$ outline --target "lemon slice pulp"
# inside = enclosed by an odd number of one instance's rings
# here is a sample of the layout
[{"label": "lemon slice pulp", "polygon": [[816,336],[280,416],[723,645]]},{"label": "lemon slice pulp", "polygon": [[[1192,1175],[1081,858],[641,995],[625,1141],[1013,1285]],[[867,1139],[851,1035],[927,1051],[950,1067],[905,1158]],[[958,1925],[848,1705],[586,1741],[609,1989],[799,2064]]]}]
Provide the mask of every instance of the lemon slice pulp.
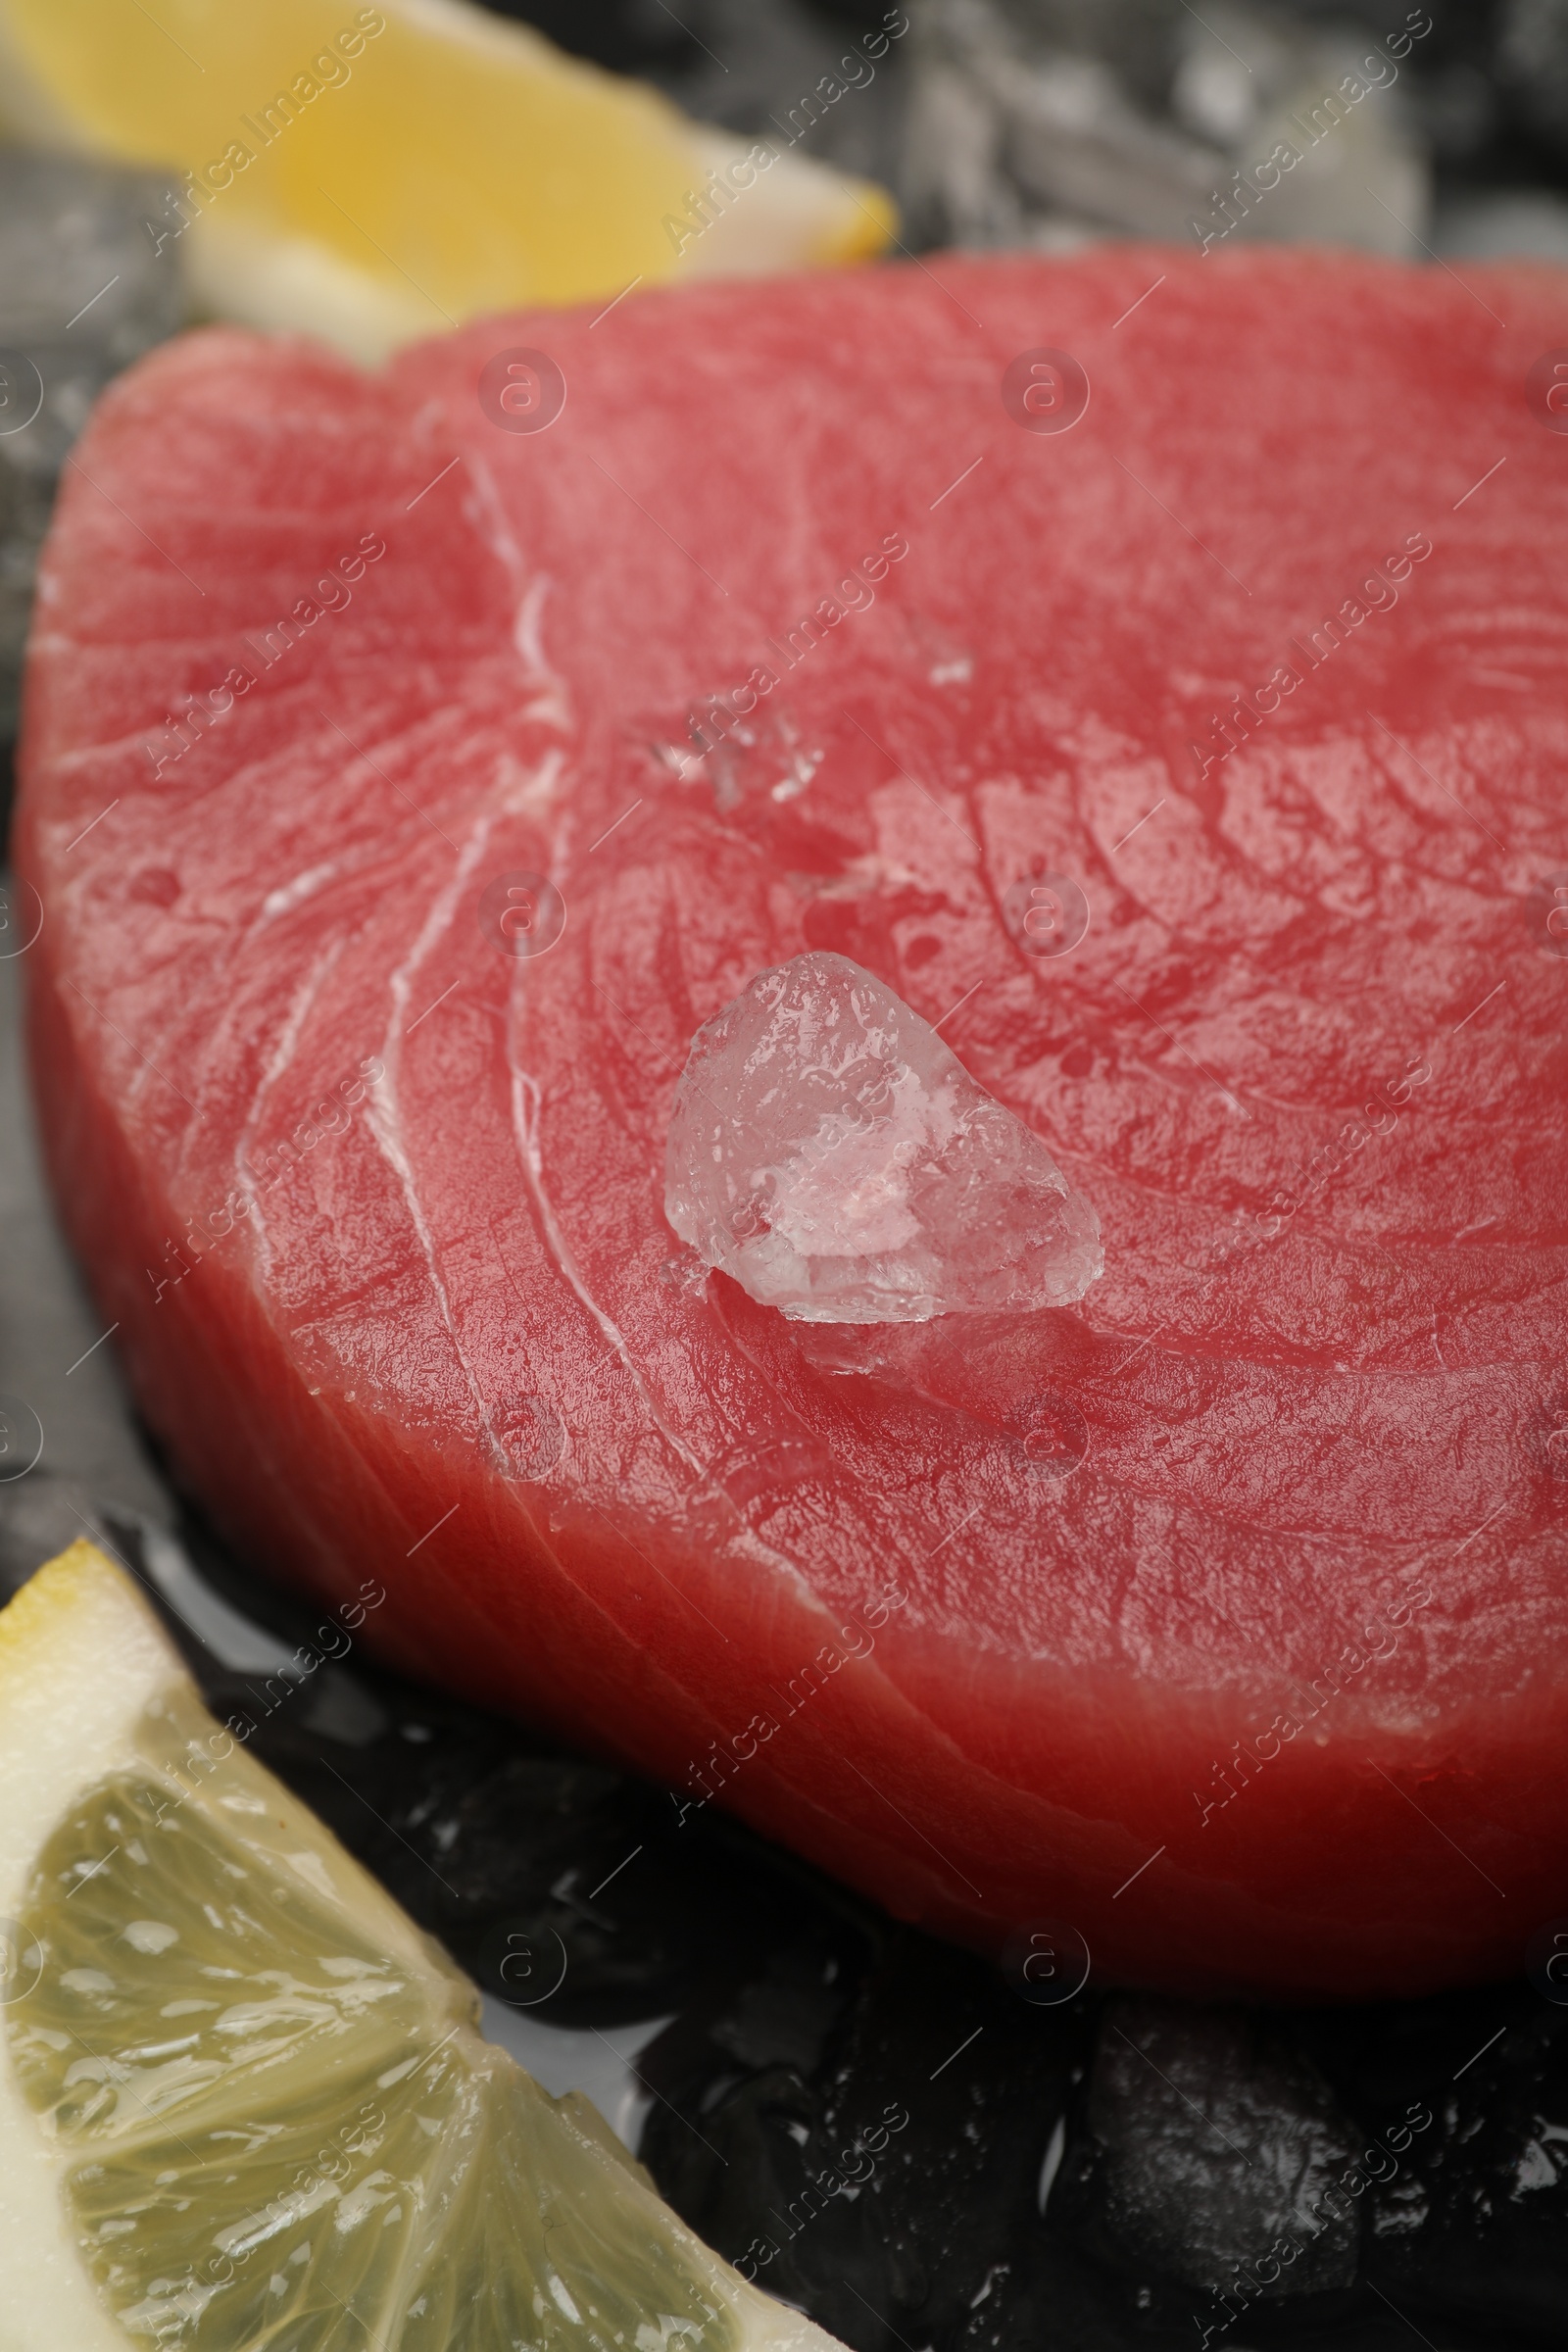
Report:
[{"label": "lemon slice pulp", "polygon": [[[656,91],[563,55],[539,34],[457,0],[389,0],[362,9],[349,0],[164,0],[152,11],[125,0],[0,0],[0,103],[15,132],[173,171],[169,206],[148,225],[152,238],[178,238],[198,299],[218,315],[259,327],[302,327],[364,360],[484,312],[612,298],[638,281],[853,261],[884,249],[897,221],[887,193],[793,152],[794,132],[781,130],[760,170],[742,165],[755,144],[691,122]],[[812,97],[800,120],[821,114],[826,102]]]},{"label": "lemon slice pulp", "polygon": [[40,1572],[0,1616],[0,1899],[7,1966],[0,2055],[0,2352],[124,2352],[127,2345],[238,2352],[838,2352],[831,2337],[751,2287],[686,2230],[584,2099],[554,2100],[476,2032],[477,1993],[318,1822],[205,1711],[176,1655],[129,1580],[84,1542]]}]

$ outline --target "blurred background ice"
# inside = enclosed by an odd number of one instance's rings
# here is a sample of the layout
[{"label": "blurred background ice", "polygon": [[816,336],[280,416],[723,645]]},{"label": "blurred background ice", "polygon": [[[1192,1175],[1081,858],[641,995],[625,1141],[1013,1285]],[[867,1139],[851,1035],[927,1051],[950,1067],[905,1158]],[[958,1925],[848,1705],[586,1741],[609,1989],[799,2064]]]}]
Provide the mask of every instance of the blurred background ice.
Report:
[{"label": "blurred background ice", "polygon": [[[814,153],[889,184],[904,204],[908,245],[1061,245],[1100,235],[1184,235],[1190,209],[1272,148],[1271,122],[1316,101],[1375,47],[1412,35],[1396,82],[1353,110],[1354,138],[1317,184],[1315,203],[1260,208],[1253,233],[1292,240],[1326,236],[1381,251],[1519,254],[1568,261],[1568,0],[1439,0],[1432,9],[1390,0],[906,0],[911,34],[891,48],[873,86],[827,113],[811,134]],[[886,0],[682,0],[674,13],[660,0],[501,0],[500,12],[532,22],[568,49],[658,82],[691,114],[737,130],[763,133],[831,69],[842,46],[888,22]],[[1393,227],[1377,200],[1397,187],[1405,225]]]}]

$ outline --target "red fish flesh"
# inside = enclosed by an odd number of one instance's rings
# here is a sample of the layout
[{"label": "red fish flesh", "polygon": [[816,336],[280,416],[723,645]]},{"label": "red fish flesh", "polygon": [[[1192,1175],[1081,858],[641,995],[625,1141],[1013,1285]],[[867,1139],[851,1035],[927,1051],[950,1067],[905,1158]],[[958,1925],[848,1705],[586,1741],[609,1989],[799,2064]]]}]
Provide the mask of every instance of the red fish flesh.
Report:
[{"label": "red fish flesh", "polygon": [[[1564,281],[1546,270],[1430,271],[1298,251],[1189,255],[1117,247],[1069,261],[971,261],[624,299],[600,317],[533,315],[470,326],[368,377],[304,343],[204,331],[150,357],[105,398],[69,472],[45,566],[31,656],[18,858],[44,909],[30,963],[32,1058],[56,1194],[153,1430],[234,1543],[324,1599],[385,1582],[368,1638],[403,1667],[517,1710],[738,1813],[906,1915],[1049,1970],[1291,1997],[1405,1993],[1507,1971],[1568,1898],[1567,864]],[[930,1023],[981,1089],[1030,1128],[1098,1220],[1105,1270],[1075,1304],[878,1324],[798,1322],[702,1263],[664,1220],[664,1142],[692,1037],[769,968],[816,949],[851,959]]]}]

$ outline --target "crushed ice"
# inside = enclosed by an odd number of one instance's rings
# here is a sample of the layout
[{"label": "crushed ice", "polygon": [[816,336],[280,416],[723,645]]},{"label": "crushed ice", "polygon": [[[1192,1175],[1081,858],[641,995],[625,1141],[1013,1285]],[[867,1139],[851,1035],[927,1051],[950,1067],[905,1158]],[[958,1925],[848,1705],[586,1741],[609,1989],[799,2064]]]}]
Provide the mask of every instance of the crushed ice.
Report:
[{"label": "crushed ice", "polygon": [[1042,1141],[971,1077],[934,1029],[873,975],[840,955],[811,951],[764,972],[697,1033],[678,1087],[667,1138],[665,1209],[672,1228],[710,1265],[729,1273],[753,1298],[797,1319],[848,1323],[913,1322],[959,1310],[1029,1310],[1075,1301],[1103,1269],[1097,1217],[1089,1201],[1069,1188]]}]

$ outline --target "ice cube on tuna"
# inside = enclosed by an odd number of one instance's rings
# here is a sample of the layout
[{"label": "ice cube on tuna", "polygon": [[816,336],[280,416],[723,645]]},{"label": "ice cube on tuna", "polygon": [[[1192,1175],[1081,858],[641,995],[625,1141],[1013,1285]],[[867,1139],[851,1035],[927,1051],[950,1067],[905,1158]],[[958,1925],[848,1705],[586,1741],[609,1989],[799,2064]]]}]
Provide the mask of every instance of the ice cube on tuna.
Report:
[{"label": "ice cube on tuna", "polygon": [[666,1145],[666,1213],[677,1234],[760,1302],[799,1320],[858,1323],[914,1322],[961,1309],[1024,1310],[1068,1304],[1083,1296],[1104,1265],[1094,1207],[1067,1184],[1041,1139],[970,1076],[935,1029],[872,973],[839,954],[810,950],[762,974],[697,1032],[675,1100]]}]

